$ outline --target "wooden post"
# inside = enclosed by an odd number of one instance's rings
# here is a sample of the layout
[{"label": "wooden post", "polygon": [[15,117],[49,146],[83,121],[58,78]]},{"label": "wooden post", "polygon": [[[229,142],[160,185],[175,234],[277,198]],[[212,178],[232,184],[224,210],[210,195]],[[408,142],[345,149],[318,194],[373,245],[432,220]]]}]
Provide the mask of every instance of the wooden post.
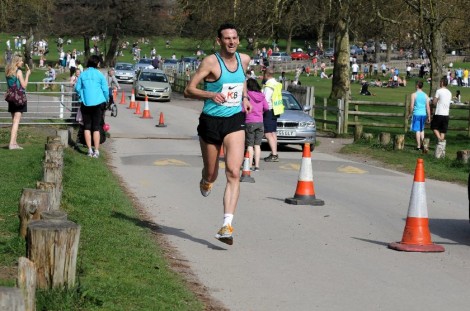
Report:
[{"label": "wooden post", "polygon": [[26,311],[23,297],[20,289],[16,288],[4,287],[0,287],[0,310],[17,311]]},{"label": "wooden post", "polygon": [[54,187],[52,193],[54,197],[52,200],[53,205],[51,205],[51,209],[59,209],[60,207],[61,197],[63,188],[62,183],[62,167],[56,163],[52,162],[43,162],[44,170],[44,174],[43,181],[45,182],[54,183]]},{"label": "wooden post", "polygon": [[60,193],[56,193],[56,184],[52,182],[37,181],[36,185],[36,189],[47,191],[49,194],[49,210],[58,210],[60,207],[60,197],[58,197]]},{"label": "wooden post", "polygon": [[461,162],[467,164],[470,156],[470,150],[459,150],[458,152],[457,150],[457,155],[456,159]]},{"label": "wooden post", "polygon": [[60,143],[61,141],[61,140],[60,136],[48,136],[46,142],[48,144],[53,142],[57,142]]},{"label": "wooden post", "polygon": [[28,226],[27,245],[27,257],[35,263],[37,274],[37,286],[41,289],[45,289],[71,287],[75,286],[76,265],[80,233],[80,226],[68,220],[39,220],[31,222]]},{"label": "wooden post", "polygon": [[387,132],[381,132],[379,135],[379,143],[383,146],[385,146],[389,144],[391,140],[391,134]]},{"label": "wooden post", "polygon": [[361,139],[363,131],[363,125],[357,124],[355,125],[354,140],[355,141],[357,141]]},{"label": "wooden post", "polygon": [[50,192],[36,189],[32,189],[24,188],[20,199],[19,206],[19,216],[20,224],[19,233],[21,237],[25,238],[27,234],[27,229],[28,223],[32,220],[39,220],[41,212],[49,210],[50,202]]},{"label": "wooden post", "polygon": [[18,264],[18,274],[17,285],[21,290],[24,298],[25,306],[25,311],[36,311],[36,305],[35,294],[36,290],[37,278],[36,269],[34,263],[25,257],[20,257]]},{"label": "wooden post", "polygon": [[409,103],[407,94],[406,96],[405,94],[405,105],[404,110],[405,108],[404,115],[404,131],[407,132],[408,130],[408,125],[409,115],[408,117],[410,103]]},{"label": "wooden post", "polygon": [[429,150],[430,138],[424,138],[423,143],[423,151],[424,153],[428,153]]},{"label": "wooden post", "polygon": [[402,150],[404,149],[405,135],[403,134],[399,134],[394,136],[394,140],[393,149],[396,150]]},{"label": "wooden post", "polygon": [[349,96],[347,96],[344,100],[344,106],[343,104],[344,112],[343,129],[343,133],[346,134],[348,133],[348,128],[349,124],[348,120],[349,116]]},{"label": "wooden post", "polygon": [[69,131],[67,130],[57,130],[56,132],[57,136],[61,137],[60,138],[60,141],[64,149],[68,147],[69,139]]},{"label": "wooden post", "polygon": [[[326,122],[327,118],[327,98],[324,98],[323,105],[324,108],[323,113],[323,118]],[[325,131],[327,128],[327,124],[325,121],[323,124],[323,130]]]},{"label": "wooden post", "polygon": [[68,215],[67,214],[66,212],[58,210],[54,210],[50,211],[46,211],[41,214],[41,219],[46,220],[67,220]]},{"label": "wooden post", "polygon": [[367,142],[371,142],[373,138],[373,134],[371,133],[365,133],[364,132],[363,137]]}]

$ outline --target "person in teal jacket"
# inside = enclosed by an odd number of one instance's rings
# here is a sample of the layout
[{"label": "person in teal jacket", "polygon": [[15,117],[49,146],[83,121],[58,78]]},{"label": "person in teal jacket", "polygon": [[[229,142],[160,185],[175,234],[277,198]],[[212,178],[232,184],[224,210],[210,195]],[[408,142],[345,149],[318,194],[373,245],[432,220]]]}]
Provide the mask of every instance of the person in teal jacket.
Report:
[{"label": "person in teal jacket", "polygon": [[[92,55],[87,62],[87,68],[79,77],[75,85],[75,89],[79,96],[82,103],[80,109],[82,114],[84,126],[84,133],[86,144],[88,148],[88,156],[90,157],[99,158],[100,133],[99,129],[103,111],[103,110],[109,97],[109,91],[106,79],[102,73],[98,69],[100,62],[100,58],[96,55]],[[92,148],[92,134],[93,136],[94,151]]]}]

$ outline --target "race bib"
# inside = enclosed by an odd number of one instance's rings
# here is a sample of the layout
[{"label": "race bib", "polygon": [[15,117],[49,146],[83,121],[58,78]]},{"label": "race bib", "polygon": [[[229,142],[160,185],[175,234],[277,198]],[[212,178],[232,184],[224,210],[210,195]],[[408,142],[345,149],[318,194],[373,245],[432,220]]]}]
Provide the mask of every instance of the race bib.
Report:
[{"label": "race bib", "polygon": [[220,105],[231,107],[240,105],[242,101],[243,89],[244,84],[242,83],[224,83],[222,89],[222,94],[224,94],[225,98],[225,102]]}]

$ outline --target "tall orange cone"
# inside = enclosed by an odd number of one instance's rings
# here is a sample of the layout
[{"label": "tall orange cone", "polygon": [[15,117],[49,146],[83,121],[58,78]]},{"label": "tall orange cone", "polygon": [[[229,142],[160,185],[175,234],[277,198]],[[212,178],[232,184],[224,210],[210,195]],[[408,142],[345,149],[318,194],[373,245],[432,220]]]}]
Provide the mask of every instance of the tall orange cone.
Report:
[{"label": "tall orange cone", "polygon": [[122,93],[120,104],[125,104],[125,93],[123,90]]},{"label": "tall orange cone", "polygon": [[156,125],[156,127],[166,127],[165,123],[164,122],[164,116],[162,111],[160,114],[159,120],[159,124]]},{"label": "tall orange cone", "polygon": [[296,205],[309,205],[320,206],[324,205],[324,201],[316,198],[315,193],[314,187],[312,166],[311,157],[310,144],[305,142],[304,146],[301,166],[299,174],[298,182],[295,194],[293,198],[286,198],[285,201],[286,203]]},{"label": "tall orange cone", "polygon": [[418,159],[415,171],[413,186],[412,188],[406,223],[401,242],[395,242],[388,245],[391,249],[410,252],[443,252],[446,250],[442,246],[435,244],[431,241],[431,237],[428,225],[428,216],[426,198],[425,184],[424,163],[423,159]]},{"label": "tall orange cone", "polygon": [[118,93],[116,88],[114,88],[113,91],[113,99],[115,103],[117,101],[117,97]]},{"label": "tall orange cone", "polygon": [[128,107],[128,109],[136,109],[135,96],[134,89],[132,89],[130,103]]},{"label": "tall orange cone", "polygon": [[136,114],[140,115],[141,113],[141,109],[140,102],[137,102],[136,104],[136,108],[134,114]]},{"label": "tall orange cone", "polygon": [[152,119],[151,115],[150,114],[148,99],[148,98],[147,94],[145,97],[145,104],[143,113],[141,118],[146,119]]},{"label": "tall orange cone", "polygon": [[240,178],[240,182],[247,182],[254,183],[255,181],[253,177],[251,177],[249,154],[247,150],[245,153],[243,165],[242,174]]}]

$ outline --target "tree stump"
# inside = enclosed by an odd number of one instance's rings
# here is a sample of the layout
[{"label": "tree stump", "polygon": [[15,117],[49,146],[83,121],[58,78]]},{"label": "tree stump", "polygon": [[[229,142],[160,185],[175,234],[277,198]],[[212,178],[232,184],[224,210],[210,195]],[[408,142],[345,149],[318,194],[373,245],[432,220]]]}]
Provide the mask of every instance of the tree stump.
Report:
[{"label": "tree stump", "polygon": [[[46,150],[45,152],[45,156],[44,161],[47,162],[51,162],[56,164],[57,166],[62,167],[63,167],[63,151],[61,150]],[[46,145],[49,146],[49,145],[50,144]]]},{"label": "tree stump", "polygon": [[37,181],[36,188],[42,190],[47,191],[49,194],[49,210],[57,210],[60,208],[61,194],[60,192],[56,190],[56,184],[52,182]]},{"label": "tree stump", "polygon": [[403,134],[397,134],[399,135],[395,135],[394,139],[394,143],[393,148],[395,150],[402,150],[404,149],[405,135]]},{"label": "tree stump", "polygon": [[17,311],[26,311],[23,297],[20,289],[16,288],[4,287],[0,287],[0,310]]},{"label": "tree stump", "polygon": [[54,198],[53,202],[54,204],[52,208],[56,209],[60,208],[61,196],[63,188],[62,183],[62,167],[56,163],[52,162],[44,162],[43,165],[44,170],[44,174],[43,181],[53,183],[55,184],[54,190],[53,194]]},{"label": "tree stump", "polygon": [[35,263],[37,274],[37,286],[41,289],[64,288],[70,288],[75,285],[76,265],[80,233],[80,226],[73,222],[66,220],[41,220],[32,222],[28,225],[27,246],[27,257]]},{"label": "tree stump", "polygon": [[36,311],[36,305],[35,294],[36,290],[37,278],[36,269],[34,263],[25,257],[20,257],[18,264],[18,276],[17,285],[21,290],[24,298],[25,306],[25,311]]},{"label": "tree stump", "polygon": [[445,158],[446,146],[446,141],[444,140],[445,141],[440,141],[437,143],[434,155],[436,159]]},{"label": "tree stump", "polygon": [[19,216],[20,224],[19,233],[21,237],[25,238],[27,234],[27,229],[28,223],[32,220],[39,220],[42,212],[49,210],[50,204],[50,192],[37,189],[32,189],[24,188],[20,199],[19,206]]},{"label": "tree stump", "polygon": [[429,149],[430,139],[428,138],[424,138],[423,143],[423,151],[424,153],[428,153]]},{"label": "tree stump", "polygon": [[41,214],[41,219],[46,220],[67,220],[68,215],[67,214],[66,212],[58,210],[49,210],[51,211],[46,211],[42,213]]},{"label": "tree stump", "polygon": [[61,139],[59,135],[58,137],[57,135],[55,136],[48,136],[46,140],[47,145],[48,144],[52,142],[56,142],[61,143]]},{"label": "tree stump", "polygon": [[357,141],[361,139],[363,132],[363,126],[358,124],[356,126],[355,124],[354,140],[355,141]]},{"label": "tree stump", "polygon": [[379,141],[380,145],[385,146],[389,144],[391,140],[391,134],[387,132],[381,132],[379,135]]},{"label": "tree stump", "polygon": [[69,131],[67,130],[57,130],[56,133],[60,138],[61,143],[64,148],[66,148],[68,147],[69,139]]},{"label": "tree stump", "polygon": [[459,150],[458,152],[457,150],[457,155],[456,159],[461,162],[467,164],[470,156],[470,150]]},{"label": "tree stump", "polygon": [[363,136],[364,140],[368,142],[371,142],[373,138],[373,134],[371,133],[364,133]]}]

